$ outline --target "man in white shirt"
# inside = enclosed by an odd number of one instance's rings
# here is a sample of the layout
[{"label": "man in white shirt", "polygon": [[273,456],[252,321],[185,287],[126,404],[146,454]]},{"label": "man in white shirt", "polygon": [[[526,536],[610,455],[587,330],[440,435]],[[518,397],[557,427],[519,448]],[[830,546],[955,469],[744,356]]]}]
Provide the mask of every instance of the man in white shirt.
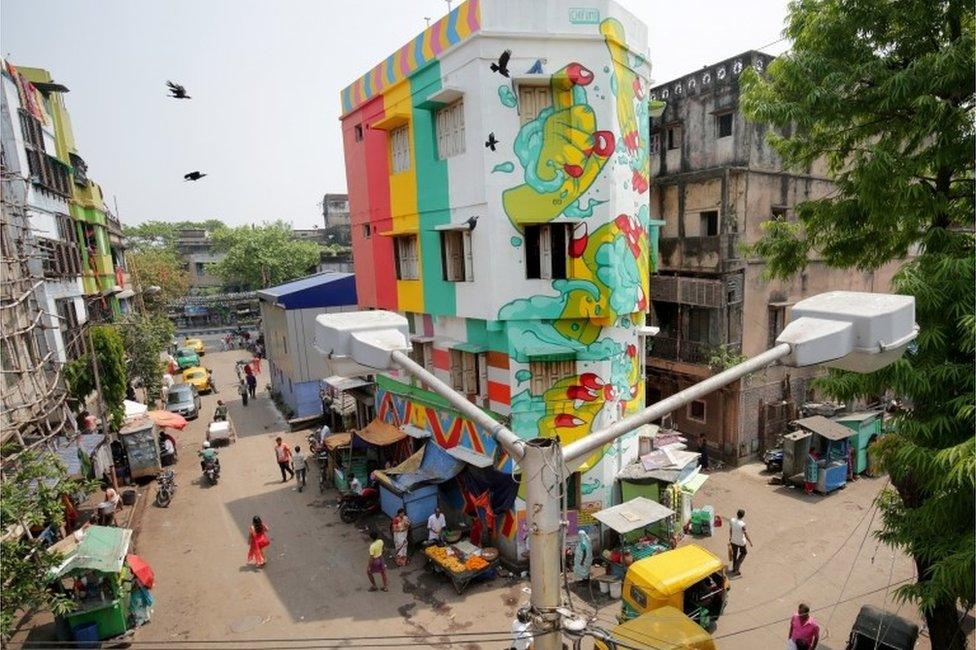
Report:
[{"label": "man in white shirt", "polygon": [[746,543],[752,546],[753,544],[746,530],[746,525],[744,521],[745,511],[742,509],[738,509],[736,517],[730,520],[730,539],[732,567],[732,573],[736,574],[740,573],[739,569],[744,559],[747,554]]},{"label": "man in white shirt", "polygon": [[427,521],[428,535],[428,541],[438,540],[442,539],[444,530],[446,527],[446,520],[444,515],[439,507],[437,507],[432,515],[430,515]]},{"label": "man in white shirt", "polygon": [[531,647],[533,636],[530,627],[530,617],[529,613],[526,609],[522,608],[517,611],[517,616],[512,625],[512,643],[510,647],[515,650],[527,650]]}]

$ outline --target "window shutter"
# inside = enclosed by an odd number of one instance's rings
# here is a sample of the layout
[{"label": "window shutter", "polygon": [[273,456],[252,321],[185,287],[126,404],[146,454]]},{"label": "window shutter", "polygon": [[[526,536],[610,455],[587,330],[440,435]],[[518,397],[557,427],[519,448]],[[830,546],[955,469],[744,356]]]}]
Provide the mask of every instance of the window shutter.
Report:
[{"label": "window shutter", "polygon": [[476,359],[478,370],[478,379],[479,381],[477,393],[486,403],[487,401],[487,385],[488,381],[487,364],[487,355],[483,353],[478,354]]},{"label": "window shutter", "polygon": [[462,239],[464,259],[464,281],[471,282],[474,280],[473,275],[473,259],[472,250],[471,231],[463,231],[462,235]]},{"label": "window shutter", "polygon": [[477,374],[476,359],[473,353],[463,352],[462,357],[463,379],[464,393],[468,395],[477,394]]},{"label": "window shutter", "polygon": [[451,382],[454,389],[459,391],[463,391],[463,374],[461,354],[460,350],[450,350],[451,364]]},{"label": "window shutter", "polygon": [[543,279],[552,279],[552,243],[550,226],[546,225],[541,227],[539,240],[540,248],[540,277]]}]

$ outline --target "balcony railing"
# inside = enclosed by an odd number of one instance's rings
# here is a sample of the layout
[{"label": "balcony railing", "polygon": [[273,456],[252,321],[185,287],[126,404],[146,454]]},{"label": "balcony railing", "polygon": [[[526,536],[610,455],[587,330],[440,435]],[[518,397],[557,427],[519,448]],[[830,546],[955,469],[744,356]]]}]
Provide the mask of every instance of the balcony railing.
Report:
[{"label": "balcony railing", "polygon": [[[670,338],[657,336],[650,339],[648,347],[648,357],[702,365],[707,365],[710,359],[719,353],[720,346],[716,345],[683,339]],[[741,351],[741,344],[725,344],[725,356],[736,355]]]}]

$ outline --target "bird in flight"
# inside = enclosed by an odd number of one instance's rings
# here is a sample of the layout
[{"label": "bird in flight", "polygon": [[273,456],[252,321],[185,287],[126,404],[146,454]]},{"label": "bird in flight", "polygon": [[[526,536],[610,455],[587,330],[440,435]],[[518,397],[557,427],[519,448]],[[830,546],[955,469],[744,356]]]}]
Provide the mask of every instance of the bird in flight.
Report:
[{"label": "bird in flight", "polygon": [[505,77],[509,77],[508,63],[511,56],[511,50],[505,50],[499,58],[497,63],[492,63],[490,67],[493,72],[497,72]]},{"label": "bird in flight", "polygon": [[189,99],[192,97],[187,94],[184,86],[175,83],[171,81],[167,81],[167,85],[170,93],[171,93],[170,97],[177,99]]},{"label": "bird in flight", "polygon": [[496,138],[494,132],[490,132],[487,140],[484,145],[492,151],[496,151],[496,145],[500,143]]},{"label": "bird in flight", "polygon": [[198,171],[194,171],[184,175],[185,181],[196,181],[202,178],[208,174]]}]

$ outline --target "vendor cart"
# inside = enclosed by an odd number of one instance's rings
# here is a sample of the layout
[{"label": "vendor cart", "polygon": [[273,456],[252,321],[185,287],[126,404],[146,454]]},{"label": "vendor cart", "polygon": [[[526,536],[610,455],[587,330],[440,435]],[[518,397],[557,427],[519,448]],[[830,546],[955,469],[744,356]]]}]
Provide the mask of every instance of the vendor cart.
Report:
[{"label": "vendor cart", "polygon": [[593,516],[601,524],[601,534],[604,526],[616,532],[621,540],[619,548],[605,548],[602,555],[607,567],[608,573],[621,580],[625,577],[627,569],[632,563],[670,549],[669,540],[660,540],[647,529],[656,523],[674,515],[674,511],[661,504],[644,497],[636,497],[624,503],[596,512]]},{"label": "vendor cart", "polygon": [[451,581],[456,591],[460,595],[471,582],[494,577],[499,562],[497,550],[492,548],[480,548],[466,541],[462,541],[454,544],[445,546],[433,545],[427,547],[424,551],[426,562],[426,567],[445,574]]},{"label": "vendor cart", "polygon": [[209,424],[206,439],[213,445],[220,443],[229,445],[232,442],[236,442],[237,439],[236,430],[229,416],[226,420],[215,420]]},{"label": "vendor cart", "polygon": [[118,433],[128,459],[131,478],[154,477],[162,470],[162,466],[158,441],[158,430],[154,420],[150,417],[144,415],[130,418]]}]

